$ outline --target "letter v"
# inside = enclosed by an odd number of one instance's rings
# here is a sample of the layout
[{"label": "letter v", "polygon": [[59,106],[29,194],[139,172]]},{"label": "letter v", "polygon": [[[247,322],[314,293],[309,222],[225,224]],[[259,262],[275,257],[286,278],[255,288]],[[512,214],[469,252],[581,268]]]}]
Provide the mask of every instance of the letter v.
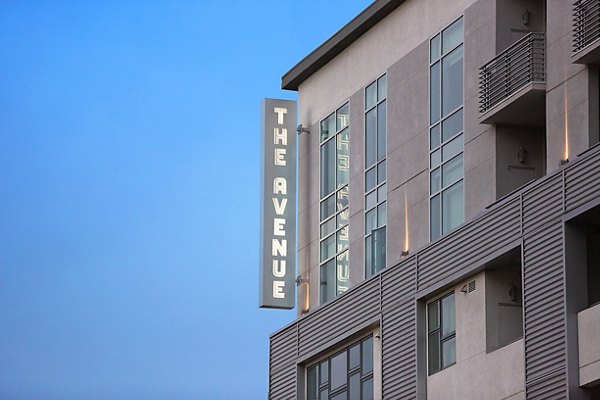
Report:
[{"label": "letter v", "polygon": [[282,199],[280,204],[280,200],[277,198],[272,198],[275,211],[277,215],[282,215],[284,214],[287,203],[287,198]]}]

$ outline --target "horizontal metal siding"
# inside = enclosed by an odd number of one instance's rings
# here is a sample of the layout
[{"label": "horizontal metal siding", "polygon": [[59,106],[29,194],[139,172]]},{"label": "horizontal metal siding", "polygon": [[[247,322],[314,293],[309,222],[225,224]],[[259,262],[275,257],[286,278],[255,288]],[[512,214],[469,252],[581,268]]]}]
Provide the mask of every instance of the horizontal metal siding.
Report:
[{"label": "horizontal metal siding", "polygon": [[[542,385],[547,390],[553,393],[558,393],[566,387],[566,379],[544,380],[545,377],[552,376],[565,367],[566,355],[565,299],[564,294],[565,287],[563,249],[563,223],[559,219],[556,223],[541,230],[536,231],[534,235],[525,238],[523,251],[524,263],[524,303],[525,325],[526,387],[531,387],[534,393],[542,392]],[[555,398],[537,394],[526,397],[530,399],[538,399]]]},{"label": "horizontal metal siding", "polygon": [[384,399],[412,399],[416,397],[417,378],[416,359],[416,302],[414,297],[416,281],[416,258],[412,257],[400,264],[385,271],[382,275],[382,327],[381,331],[382,337],[382,391]]},{"label": "horizontal metal siding", "polygon": [[557,174],[535,186],[533,189],[523,194],[523,229],[525,236],[539,228],[553,219],[561,216],[563,212],[563,199],[562,174]]},{"label": "horizontal metal siding", "polygon": [[600,197],[600,186],[599,182],[600,174],[600,153],[596,152],[589,157],[569,167],[565,171],[565,204],[567,212],[571,211],[591,200]]},{"label": "horizontal metal siding", "polygon": [[545,377],[527,385],[526,390],[526,398],[529,400],[562,400],[567,399],[566,370],[562,369],[549,376]]},{"label": "horizontal metal siding", "polygon": [[416,308],[414,298],[409,297],[383,313],[382,318],[382,391],[384,399],[411,399],[416,398],[417,382],[416,348]]},{"label": "horizontal metal siding", "polygon": [[296,367],[297,345],[297,324],[293,324],[285,329],[271,336],[270,342],[269,365],[269,399],[274,400],[281,400],[294,399],[296,394]]},{"label": "horizontal metal siding", "polygon": [[313,312],[310,316],[299,321],[299,357],[303,358],[327,343],[342,336],[346,333],[360,327],[379,315],[380,307],[380,277],[378,276],[365,283],[338,298],[325,307]]},{"label": "horizontal metal siding", "polygon": [[408,296],[414,298],[416,281],[416,257],[413,256],[399,264],[382,272],[381,296],[382,300],[382,309],[384,310],[393,305],[401,299]]},{"label": "horizontal metal siding", "polygon": [[465,267],[477,267],[483,259],[506,246],[520,237],[521,233],[520,199],[516,198],[489,212],[475,222],[446,237],[439,242],[423,250],[418,256],[418,273],[417,282],[419,291],[459,271]]}]

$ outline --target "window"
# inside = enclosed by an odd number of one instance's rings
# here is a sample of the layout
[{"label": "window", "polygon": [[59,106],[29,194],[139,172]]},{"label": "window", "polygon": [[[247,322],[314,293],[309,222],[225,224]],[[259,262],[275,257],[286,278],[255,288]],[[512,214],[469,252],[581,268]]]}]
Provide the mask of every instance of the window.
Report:
[{"label": "window", "polygon": [[463,23],[462,17],[430,40],[430,150],[429,154],[430,188],[430,239],[433,240],[453,229],[464,221],[464,181],[463,152],[464,148],[463,125]]},{"label": "window", "polygon": [[443,297],[428,304],[427,308],[428,356],[429,374],[433,374],[456,363],[455,301],[454,292]]},{"label": "window", "polygon": [[372,400],[374,396],[373,381],[373,338],[370,336],[307,368],[307,379],[306,383],[308,400]]},{"label": "window", "polygon": [[320,300],[322,304],[334,298],[348,289],[349,274],[348,257],[349,234],[348,230],[349,212],[348,208],[349,154],[349,105],[348,102],[322,121],[320,125],[320,255]]},{"label": "window", "polygon": [[387,105],[386,101],[387,93],[387,77],[385,74],[365,88],[365,93],[365,274],[367,278],[385,268],[386,258],[386,246],[387,194],[386,173]]}]

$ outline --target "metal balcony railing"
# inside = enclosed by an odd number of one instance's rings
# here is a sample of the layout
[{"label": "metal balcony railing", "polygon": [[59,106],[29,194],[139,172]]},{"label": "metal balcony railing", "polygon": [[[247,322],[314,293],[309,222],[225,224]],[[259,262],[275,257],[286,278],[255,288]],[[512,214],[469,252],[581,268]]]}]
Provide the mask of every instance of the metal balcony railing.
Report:
[{"label": "metal balcony railing", "polygon": [[531,32],[512,45],[486,64],[480,68],[480,114],[484,113],[529,83],[534,82],[545,82],[545,39],[543,33]]},{"label": "metal balcony railing", "polygon": [[579,0],[574,3],[573,18],[573,53],[579,52],[593,42],[600,38],[600,0]]}]

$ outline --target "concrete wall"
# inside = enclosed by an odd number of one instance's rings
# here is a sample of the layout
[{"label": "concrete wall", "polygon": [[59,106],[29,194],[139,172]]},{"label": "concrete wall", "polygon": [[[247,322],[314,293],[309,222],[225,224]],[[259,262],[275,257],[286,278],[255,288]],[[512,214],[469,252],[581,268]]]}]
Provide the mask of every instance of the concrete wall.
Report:
[{"label": "concrete wall", "polygon": [[[457,363],[427,378],[427,400],[463,399],[468,400],[500,400],[507,399],[516,400],[525,398],[524,365],[525,366],[523,340],[516,341],[509,345],[490,353],[486,351],[486,272],[482,272],[473,277],[462,282],[454,287],[456,303],[456,339]],[[469,293],[462,293],[461,288],[473,279],[476,283],[476,290]]]},{"label": "concrete wall", "polygon": [[[597,124],[591,124],[590,115],[598,111],[591,111],[598,100],[590,99],[590,70],[587,66],[571,63],[572,39],[572,2],[561,0],[546,0],[547,6],[547,33],[546,38],[547,60],[546,64],[547,80],[546,111],[547,153],[547,166],[548,172],[558,169],[560,165],[560,160],[566,157],[572,158],[589,147],[590,141],[590,136],[597,132]],[[568,154],[565,154],[565,133],[568,128]]]},{"label": "concrete wall", "polygon": [[593,386],[600,385],[600,343],[598,339],[600,336],[600,304],[582,311],[578,314],[579,362],[579,377],[581,386]]}]

